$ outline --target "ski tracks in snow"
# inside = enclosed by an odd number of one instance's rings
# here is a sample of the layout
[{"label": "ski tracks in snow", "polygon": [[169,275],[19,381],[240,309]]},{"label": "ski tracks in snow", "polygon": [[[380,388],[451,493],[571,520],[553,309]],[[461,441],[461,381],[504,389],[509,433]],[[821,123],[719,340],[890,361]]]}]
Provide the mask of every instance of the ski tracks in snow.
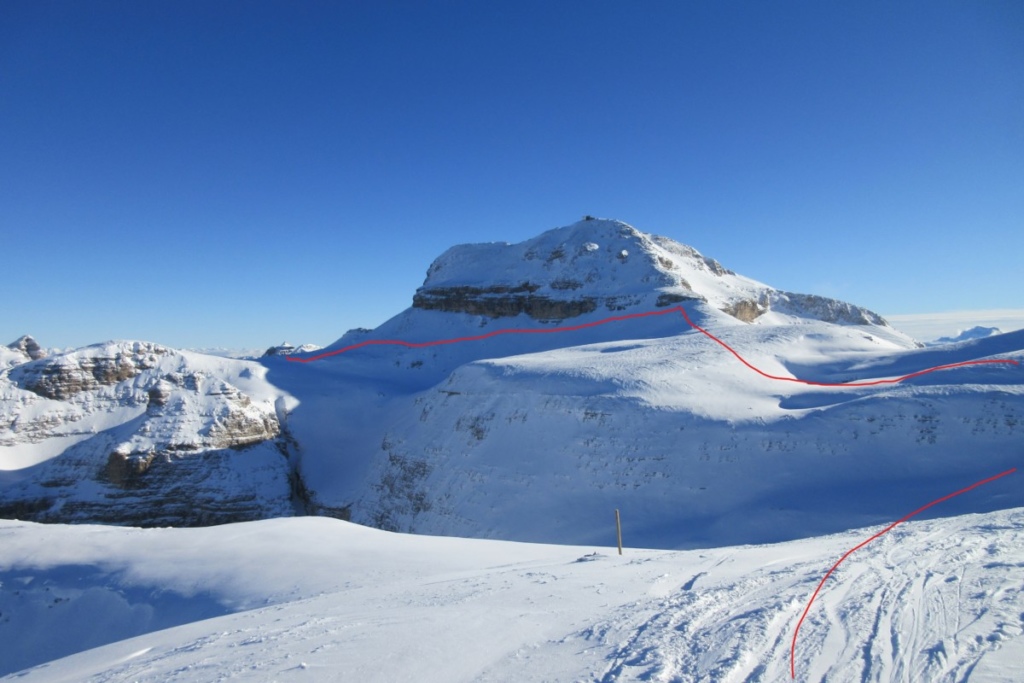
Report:
[{"label": "ski tracks in snow", "polygon": [[[1015,681],[1022,672],[1012,662],[1024,662],[1024,521],[1019,513],[1008,526],[970,528],[971,517],[964,517],[962,533],[948,533],[949,528],[925,521],[894,532],[852,558],[833,574],[805,622],[797,654],[797,680],[878,683],[892,681]],[[609,649],[607,669],[594,673],[592,680],[607,683],[622,681],[748,682],[789,680],[789,638],[809,595],[832,556],[826,553],[846,535],[829,538],[820,560],[785,561],[780,569],[768,565],[733,577],[716,566],[690,585],[660,599],[643,601],[620,611],[622,615],[588,631],[591,638],[600,635]]]},{"label": "ski tracks in snow", "polygon": [[[810,596],[828,565],[872,530],[774,544],[682,552],[629,550],[624,557],[581,549],[392,535],[342,526],[345,552],[321,558],[358,580],[321,584],[312,580],[291,600],[158,631],[83,652],[12,675],[23,681],[117,683],[129,681],[270,680],[576,681],[583,682],[773,683],[789,680],[790,636]],[[1024,508],[980,515],[907,522],[851,556],[829,577],[803,624],[797,654],[798,681],[1005,683],[1024,681]],[[296,529],[323,534],[322,525],[286,520]],[[301,583],[304,571],[297,565],[295,579]]]}]

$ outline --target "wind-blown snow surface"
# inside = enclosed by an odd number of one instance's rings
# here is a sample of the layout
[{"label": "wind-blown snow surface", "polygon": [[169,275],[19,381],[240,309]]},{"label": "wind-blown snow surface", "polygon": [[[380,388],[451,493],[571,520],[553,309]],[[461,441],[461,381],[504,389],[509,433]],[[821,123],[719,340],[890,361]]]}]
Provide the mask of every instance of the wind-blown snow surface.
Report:
[{"label": "wind-blown snow surface", "polygon": [[[214,680],[503,681],[788,681],[790,644],[797,621],[820,578],[843,553],[876,532],[876,528],[773,545],[686,551],[627,550],[621,558],[608,548],[551,546],[392,534],[325,518],[293,518],[196,529],[134,529],[0,522],[0,669],[18,681],[210,681]],[[904,524],[853,554],[827,582],[801,630],[796,649],[797,680],[1007,683],[1024,679],[1024,508]],[[907,509],[927,502],[907,499]]]}]

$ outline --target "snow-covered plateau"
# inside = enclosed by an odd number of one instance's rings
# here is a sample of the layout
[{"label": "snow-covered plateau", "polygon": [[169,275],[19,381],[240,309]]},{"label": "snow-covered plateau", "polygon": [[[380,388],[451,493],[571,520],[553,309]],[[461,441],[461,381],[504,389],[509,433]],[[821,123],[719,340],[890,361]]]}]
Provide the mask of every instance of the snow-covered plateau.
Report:
[{"label": "snow-covered plateau", "polygon": [[[257,359],[224,358],[138,341],[115,341],[48,355],[29,337],[0,350],[0,519],[0,549],[0,634],[18,644],[0,659],[7,673],[109,642],[114,643],[26,673],[42,680],[218,680],[222,678],[348,680],[785,680],[789,638],[815,583],[845,550],[925,503],[1023,463],[1024,444],[1024,330],[925,347],[865,308],[823,297],[781,291],[740,275],[689,247],[615,221],[589,218],[520,243],[454,246],[435,260],[410,306],[374,330],[354,329],[324,349],[283,345]],[[1018,472],[944,502],[859,551],[834,575],[802,630],[795,665],[802,680],[1020,680],[1023,570],[1021,528],[1024,489]],[[607,550],[613,510],[620,510],[630,549],[622,559]],[[219,527],[184,529],[116,529],[60,523],[161,527]]]}]

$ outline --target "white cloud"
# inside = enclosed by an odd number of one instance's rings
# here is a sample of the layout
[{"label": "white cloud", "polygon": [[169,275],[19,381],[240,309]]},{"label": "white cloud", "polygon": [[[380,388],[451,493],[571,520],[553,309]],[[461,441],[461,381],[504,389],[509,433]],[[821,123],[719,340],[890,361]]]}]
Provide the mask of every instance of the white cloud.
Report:
[{"label": "white cloud", "polygon": [[897,314],[884,316],[893,327],[919,340],[928,341],[945,336],[954,336],[964,330],[977,326],[996,327],[1005,332],[1024,329],[1024,308],[1020,309],[1000,309],[912,314]]}]

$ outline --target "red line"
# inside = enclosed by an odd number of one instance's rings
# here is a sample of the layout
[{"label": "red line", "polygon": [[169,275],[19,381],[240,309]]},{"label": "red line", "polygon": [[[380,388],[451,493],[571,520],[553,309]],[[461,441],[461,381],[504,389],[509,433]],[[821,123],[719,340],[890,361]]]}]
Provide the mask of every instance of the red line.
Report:
[{"label": "red line", "polygon": [[794,632],[791,647],[791,677],[795,679],[795,652],[797,639],[800,628],[811,607],[826,581],[840,565],[844,561],[854,552],[883,535],[901,523],[938,504],[1017,471],[1015,467],[1001,473],[975,483],[967,487],[942,497],[931,502],[906,515],[848,551],[832,566],[819,583],[798,622]]},{"label": "red line", "polygon": [[305,363],[344,353],[371,345],[398,345],[410,348],[420,348],[472,341],[479,341],[506,334],[535,334],[569,332],[598,326],[608,323],[644,317],[663,315],[675,312],[680,312],[682,308],[677,307],[658,311],[651,311],[610,317],[600,320],[573,326],[553,328],[510,328],[497,330],[481,335],[416,343],[399,340],[369,340],[332,351],[305,358],[286,356],[288,361]]},{"label": "red line", "polygon": [[843,383],[819,382],[792,377],[776,376],[763,371],[752,364],[726,343],[692,321],[683,307],[679,306],[658,311],[652,311],[615,316],[579,325],[554,328],[510,328],[497,330],[481,335],[423,342],[410,342],[399,340],[369,340],[331,351],[308,357],[286,356],[287,361],[306,363],[341,354],[371,345],[397,345],[409,348],[419,348],[482,340],[505,334],[539,334],[568,332],[595,327],[608,323],[645,317],[665,315],[671,313],[680,313],[690,326],[721,346],[734,356],[739,362],[765,378],[813,386],[830,387],[859,387],[898,383],[911,378],[942,370],[972,365],[993,364],[1009,364],[1020,365],[1019,361],[1008,359],[990,359],[966,361],[936,366],[895,378]]},{"label": "red line", "polygon": [[741,363],[761,376],[778,381],[784,381],[814,386],[829,387],[857,387],[899,383],[908,379],[941,370],[971,365],[990,364],[1009,364],[1020,365],[1018,361],[1010,359],[991,359],[967,361],[936,366],[895,378],[856,382],[836,383],[817,382],[793,377],[776,376],[765,372],[750,363],[726,343],[693,322],[681,306],[671,310],[678,310],[691,327],[716,342],[738,359]]}]

